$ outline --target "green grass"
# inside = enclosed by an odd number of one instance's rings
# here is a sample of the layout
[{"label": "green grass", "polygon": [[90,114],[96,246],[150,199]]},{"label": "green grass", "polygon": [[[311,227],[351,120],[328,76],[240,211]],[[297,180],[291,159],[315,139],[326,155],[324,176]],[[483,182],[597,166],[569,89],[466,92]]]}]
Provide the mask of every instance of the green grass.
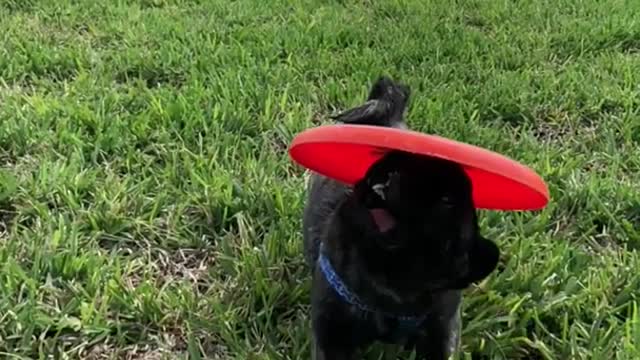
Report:
[{"label": "green grass", "polygon": [[[75,358],[306,359],[309,352],[309,276],[301,256],[301,213],[304,197],[304,172],[287,158],[287,143],[301,130],[324,122],[333,111],[360,103],[375,77],[386,73],[409,83],[414,91],[408,121],[416,129],[497,150],[531,166],[548,181],[553,199],[544,211],[533,213],[481,212],[482,231],[498,242],[504,254],[502,270],[467,292],[464,309],[463,359],[640,359],[639,269],[640,229],[640,2],[628,0],[484,1],[408,0],[362,1],[258,1],[114,0],[106,1],[0,0],[0,358]],[[381,359],[378,347],[369,352],[368,359]]]}]

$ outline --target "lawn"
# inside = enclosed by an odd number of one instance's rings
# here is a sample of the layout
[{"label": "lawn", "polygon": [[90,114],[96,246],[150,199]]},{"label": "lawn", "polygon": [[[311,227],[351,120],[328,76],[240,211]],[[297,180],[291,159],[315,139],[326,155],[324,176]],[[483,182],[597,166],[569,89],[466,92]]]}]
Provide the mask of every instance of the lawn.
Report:
[{"label": "lawn", "polygon": [[[351,1],[59,0],[0,0],[0,357],[14,359],[40,358],[131,359],[309,359],[309,276],[301,254],[301,212],[304,205],[304,172],[287,158],[287,144],[297,132],[328,121],[328,114],[362,102],[374,78],[384,73],[408,83],[414,91],[408,117],[412,128],[491,148],[529,165],[547,180],[553,198],[546,210],[528,213],[481,212],[482,231],[498,243],[504,254],[499,270],[479,286],[467,289],[464,307],[463,359],[640,359],[640,257],[640,0],[487,1],[405,0]],[[367,359],[382,359],[380,346],[369,351]]]}]

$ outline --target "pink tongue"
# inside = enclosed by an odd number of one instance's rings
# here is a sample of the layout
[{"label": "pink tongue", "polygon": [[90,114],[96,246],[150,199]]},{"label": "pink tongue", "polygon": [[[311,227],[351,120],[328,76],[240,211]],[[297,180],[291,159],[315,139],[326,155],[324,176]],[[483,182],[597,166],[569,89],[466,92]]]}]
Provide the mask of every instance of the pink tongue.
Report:
[{"label": "pink tongue", "polygon": [[387,232],[395,226],[396,222],[393,216],[387,211],[383,209],[379,208],[371,209],[370,208],[370,212],[376,224],[381,232]]}]

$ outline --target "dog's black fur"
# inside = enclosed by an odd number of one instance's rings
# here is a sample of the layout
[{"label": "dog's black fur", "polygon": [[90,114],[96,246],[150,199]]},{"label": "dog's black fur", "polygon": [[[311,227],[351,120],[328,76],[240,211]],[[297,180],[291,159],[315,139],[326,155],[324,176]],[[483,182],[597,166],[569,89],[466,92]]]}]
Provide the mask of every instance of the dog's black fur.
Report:
[{"label": "dog's black fur", "polygon": [[[464,288],[487,277],[496,267],[500,255],[497,246],[479,234],[475,209],[472,202],[470,180],[459,165],[444,160],[395,151],[385,156],[371,167],[364,178],[351,188],[317,174],[311,175],[307,202],[303,217],[305,257],[313,270],[312,295],[312,326],[314,338],[314,359],[319,360],[352,359],[358,350],[376,341],[399,343],[416,350],[420,359],[447,359],[457,349],[460,331],[460,304]],[[382,77],[375,83],[365,104],[334,117],[339,122],[405,128],[403,119],[410,92],[407,86]],[[348,288],[369,306],[381,312],[366,312],[342,300],[330,285],[317,264],[321,242],[325,255]],[[418,330],[400,339],[390,338],[398,321],[387,314],[427,315]]]}]

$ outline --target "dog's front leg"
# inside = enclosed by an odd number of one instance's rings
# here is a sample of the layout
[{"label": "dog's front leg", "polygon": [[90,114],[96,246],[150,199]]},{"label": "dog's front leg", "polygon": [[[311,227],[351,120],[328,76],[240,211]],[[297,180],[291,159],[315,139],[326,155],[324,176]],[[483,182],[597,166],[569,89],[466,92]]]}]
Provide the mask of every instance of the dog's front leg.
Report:
[{"label": "dog's front leg", "polygon": [[317,360],[352,360],[354,352],[353,349],[351,350],[336,348],[328,348],[322,347],[316,344],[314,348],[312,360]]},{"label": "dog's front leg", "polygon": [[355,324],[340,307],[330,302],[312,303],[312,321],[313,341],[314,345],[313,356],[313,360],[351,360],[356,352],[358,345],[353,337]]},{"label": "dog's front leg", "polygon": [[459,348],[461,324],[460,313],[456,312],[452,317],[434,319],[424,325],[422,334],[415,343],[415,348],[418,360],[451,360]]},{"label": "dog's front leg", "polygon": [[314,342],[313,359],[316,360],[351,360],[355,354],[356,348],[356,344],[350,341],[348,336],[345,332],[345,327],[338,328],[331,326],[329,322],[322,324],[318,324],[317,321],[314,325],[314,334],[313,338]]}]

